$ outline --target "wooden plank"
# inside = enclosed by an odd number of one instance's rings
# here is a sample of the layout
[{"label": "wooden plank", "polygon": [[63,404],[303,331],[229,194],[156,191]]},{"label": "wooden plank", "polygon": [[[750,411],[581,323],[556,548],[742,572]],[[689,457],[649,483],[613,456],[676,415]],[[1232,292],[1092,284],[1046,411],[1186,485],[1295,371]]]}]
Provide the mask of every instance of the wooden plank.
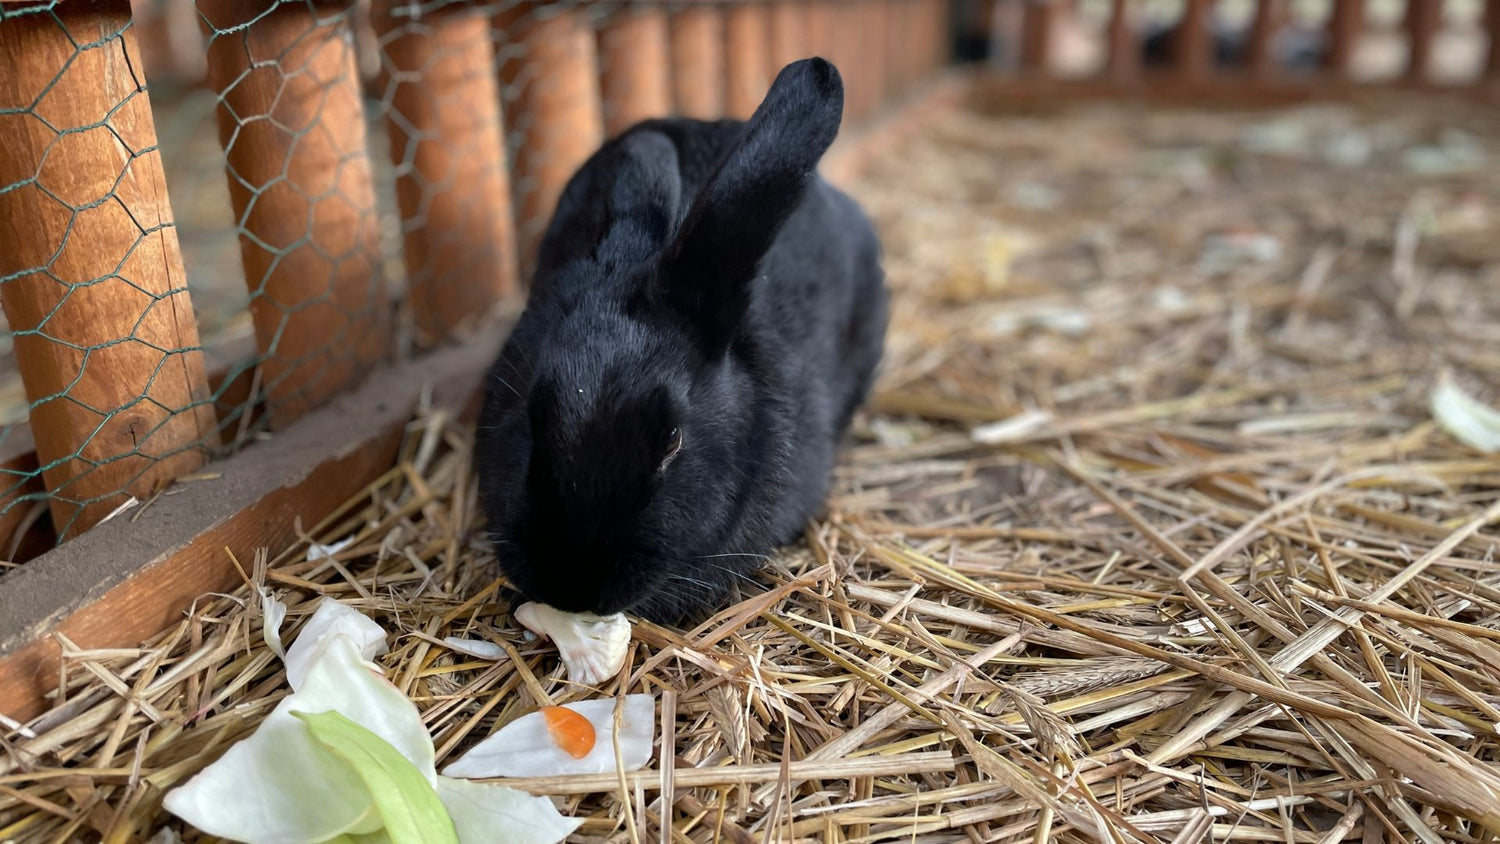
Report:
[{"label": "wooden plank", "polygon": [[1285,20],[1285,9],[1284,0],[1258,0],[1252,21],[1247,47],[1246,64],[1251,77],[1257,80],[1266,81],[1276,78],[1280,72],[1275,51],[1276,39]]},{"label": "wooden plank", "polygon": [[1359,101],[1364,98],[1374,100],[1394,94],[1417,94],[1448,97],[1459,103],[1500,104],[1500,91],[1490,86],[1456,85],[1404,82],[1352,87],[1334,80],[1281,80],[1272,85],[1245,78],[1219,77],[1197,83],[1185,82],[1169,72],[1145,75],[1138,84],[1126,85],[1103,79],[1081,80],[1032,79],[1021,82],[979,74],[972,90],[972,100],[979,109],[1006,110],[1043,110],[1062,104],[1103,99],[1204,108],[1247,107],[1278,107],[1317,101]]},{"label": "wooden plank", "polygon": [[310,4],[277,4],[275,0],[200,0],[205,28],[214,33],[208,47],[210,86],[222,96],[217,112],[220,140],[227,156],[230,199],[242,226],[240,241],[253,321],[262,356],[262,373],[272,425],[280,428],[361,379],[383,355],[387,336],[377,212],[361,102],[361,88],[347,15],[320,13]]},{"label": "wooden plank", "polygon": [[1333,0],[1333,8],[1327,24],[1328,46],[1324,62],[1326,71],[1337,81],[1348,81],[1352,78],[1353,62],[1358,43],[1365,27],[1365,0]]},{"label": "wooden plank", "polygon": [[1131,0],[1112,0],[1110,19],[1107,32],[1108,52],[1105,75],[1114,82],[1124,84],[1133,82],[1140,76],[1142,59],[1141,37],[1135,18]]},{"label": "wooden plank", "polygon": [[540,241],[566,183],[604,139],[603,118],[597,61],[597,44],[587,8],[527,2],[520,5],[498,23],[502,38],[514,45],[514,54],[500,66],[501,79],[506,88],[506,119],[525,133],[514,159],[519,211],[517,223],[523,279],[530,273]]},{"label": "wooden plank", "polygon": [[1488,43],[1486,59],[1484,70],[1484,78],[1491,83],[1500,83],[1500,0],[1486,0],[1483,24],[1488,36]]},{"label": "wooden plank", "polygon": [[483,320],[499,300],[520,290],[516,236],[500,106],[499,82],[494,72],[489,20],[479,9],[456,6],[430,10],[413,19],[406,0],[376,0],[371,13],[388,75],[386,120],[403,228],[408,296],[419,345],[430,346]]},{"label": "wooden plank", "polygon": [[1051,52],[1057,21],[1059,6],[1055,0],[1025,0],[1020,56],[1022,68],[1029,72],[1046,74],[1052,61]]},{"label": "wooden plank", "polygon": [[1190,83],[1199,83],[1209,78],[1214,72],[1214,51],[1212,21],[1213,11],[1213,0],[1186,0],[1186,5],[1173,37],[1173,61],[1176,72],[1184,80]]},{"label": "wooden plank", "polygon": [[200,84],[205,79],[206,67],[203,38],[198,23],[198,16],[194,3],[179,0],[130,0],[145,74],[153,87],[159,90],[163,86],[188,86]]},{"label": "wooden plank", "polygon": [[1411,81],[1422,81],[1429,77],[1436,41],[1443,24],[1443,0],[1407,0],[1405,23],[1409,39],[1408,65],[1406,71],[1406,78]]},{"label": "wooden plank", "polygon": [[13,112],[0,117],[0,279],[0,300],[14,338],[14,353],[30,407],[30,422],[55,524],[62,535],[76,534],[102,519],[129,495],[146,496],[175,477],[200,467],[217,441],[207,382],[149,104],[127,0],[63,6],[52,14],[13,16],[0,26],[0,108],[29,107],[31,114]]},{"label": "wooden plank", "polygon": [[668,116],[672,111],[672,83],[667,14],[665,8],[632,4],[614,11],[602,24],[599,34],[599,58],[605,134],[612,137],[645,119]]},{"label": "wooden plank", "polygon": [[[768,30],[771,69],[773,74],[791,63],[811,55],[807,30],[808,24],[808,7],[800,0],[773,0],[769,6],[770,21]],[[893,5],[893,0],[887,0],[887,5]]]},{"label": "wooden plank", "polygon": [[701,119],[717,119],[724,116],[725,102],[724,82],[725,78],[723,47],[724,31],[722,10],[712,5],[686,6],[674,12],[670,19],[670,46],[672,62],[672,80],[676,113],[683,116]]},{"label": "wooden plank", "polygon": [[46,694],[56,687],[61,649],[49,633],[59,631],[83,648],[134,647],[175,623],[200,595],[233,588],[243,581],[225,549],[245,563],[262,547],[276,554],[296,543],[295,521],[310,529],[393,465],[404,428],[428,389],[434,407],[458,410],[468,404],[498,348],[500,333],[493,330],[382,373],[358,391],[339,397],[270,440],[213,465],[214,478],[182,485],[133,519],[122,518],[105,524],[8,574],[0,584],[0,713],[23,722],[46,710]]},{"label": "wooden plank", "polygon": [[726,116],[740,120],[748,119],[760,103],[769,87],[773,72],[769,60],[770,39],[768,9],[758,2],[732,4],[724,11],[725,103]]}]

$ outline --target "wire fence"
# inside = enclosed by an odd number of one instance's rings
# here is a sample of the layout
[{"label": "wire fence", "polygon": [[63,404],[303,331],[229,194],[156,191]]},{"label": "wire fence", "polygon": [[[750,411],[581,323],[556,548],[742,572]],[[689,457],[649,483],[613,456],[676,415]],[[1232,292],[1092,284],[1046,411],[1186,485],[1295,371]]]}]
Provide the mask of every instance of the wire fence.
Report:
[{"label": "wire fence", "polygon": [[201,471],[206,462],[286,426],[389,361],[465,335],[517,294],[565,179],[604,138],[641,119],[675,112],[705,118],[748,116],[781,64],[817,52],[835,61],[846,77],[854,120],[938,67],[945,52],[950,4],[936,0],[837,0],[833,2],[476,2],[472,0],[98,0],[0,4],[0,298],[6,322],[0,357],[0,560],[10,566]]}]

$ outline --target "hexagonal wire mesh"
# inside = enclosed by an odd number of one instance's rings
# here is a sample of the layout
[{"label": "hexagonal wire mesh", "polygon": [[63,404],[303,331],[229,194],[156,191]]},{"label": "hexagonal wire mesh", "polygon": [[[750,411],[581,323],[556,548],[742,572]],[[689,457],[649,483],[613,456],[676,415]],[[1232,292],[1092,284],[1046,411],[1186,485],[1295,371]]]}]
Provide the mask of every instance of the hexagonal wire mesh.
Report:
[{"label": "hexagonal wire mesh", "polygon": [[[0,226],[0,296],[8,323],[0,355],[0,561],[29,555],[21,540],[49,521],[64,538],[192,473],[209,459],[297,418],[393,355],[404,356],[472,328],[496,302],[517,291],[564,181],[604,138],[641,119],[675,111],[701,117],[748,116],[780,65],[816,51],[830,55],[850,79],[849,112],[864,112],[922,59],[900,58],[938,49],[938,29],[915,26],[940,8],[927,0],[840,0],[814,3],[480,2],[473,0],[133,0],[103,0],[95,5],[0,3]],[[858,30],[876,37],[905,49],[861,50]]]}]

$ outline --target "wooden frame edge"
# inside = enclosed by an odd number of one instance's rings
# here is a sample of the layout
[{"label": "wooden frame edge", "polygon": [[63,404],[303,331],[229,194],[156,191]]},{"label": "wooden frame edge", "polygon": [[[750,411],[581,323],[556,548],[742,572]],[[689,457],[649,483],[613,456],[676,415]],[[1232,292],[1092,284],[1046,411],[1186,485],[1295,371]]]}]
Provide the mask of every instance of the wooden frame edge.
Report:
[{"label": "wooden frame edge", "polygon": [[133,647],[170,626],[204,594],[231,589],[243,578],[228,552],[246,566],[260,547],[277,554],[297,542],[296,521],[310,529],[394,464],[404,430],[426,393],[433,406],[462,411],[472,399],[499,346],[502,329],[490,329],[458,344],[382,371],[357,390],[332,401],[268,442],[211,465],[207,479],[177,485],[134,519],[127,512],[11,572],[0,587],[0,713],[22,723],[47,710],[47,698],[58,682],[62,650],[56,632],[83,649]]}]

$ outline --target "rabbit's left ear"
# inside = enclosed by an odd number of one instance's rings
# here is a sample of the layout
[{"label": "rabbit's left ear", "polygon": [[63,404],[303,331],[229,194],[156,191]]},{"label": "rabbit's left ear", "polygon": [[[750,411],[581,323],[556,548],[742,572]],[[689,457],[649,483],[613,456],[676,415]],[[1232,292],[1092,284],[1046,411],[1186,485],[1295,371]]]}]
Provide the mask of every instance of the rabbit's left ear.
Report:
[{"label": "rabbit's left ear", "polygon": [[838,132],[843,108],[843,90],[839,73],[831,63],[817,57],[792,63],[780,71],[767,96],[746,125],[740,139],[701,192],[662,264],[659,293],[715,347],[725,347],[734,335],[749,301],[749,287],[759,264],[789,216],[798,207],[815,175],[817,165]]}]

